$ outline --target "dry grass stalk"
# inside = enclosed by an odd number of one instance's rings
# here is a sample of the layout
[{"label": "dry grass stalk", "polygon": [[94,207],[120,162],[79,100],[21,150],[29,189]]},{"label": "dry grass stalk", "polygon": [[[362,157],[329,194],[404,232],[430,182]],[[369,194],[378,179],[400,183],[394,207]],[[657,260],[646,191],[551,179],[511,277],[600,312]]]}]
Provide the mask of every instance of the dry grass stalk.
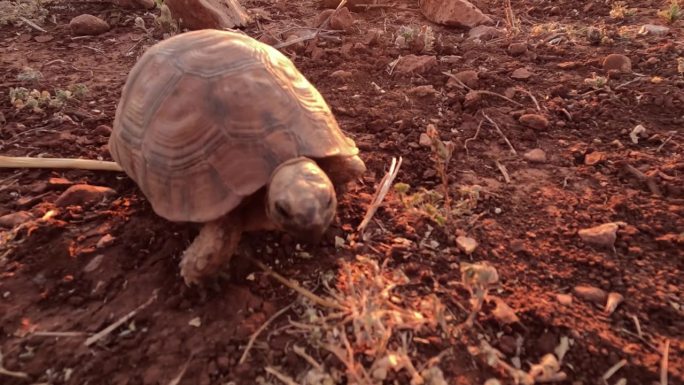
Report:
[{"label": "dry grass stalk", "polygon": [[10,377],[24,379],[28,379],[29,377],[30,376],[26,373],[17,371],[11,371],[4,368],[4,357],[2,352],[0,349],[0,375],[2,375]]},{"label": "dry grass stalk", "polygon": [[392,158],[392,162],[388,171],[381,181],[374,197],[362,221],[357,228],[357,232],[363,232],[375,213],[382,203],[398,173],[403,159],[399,156],[399,160]]},{"label": "dry grass stalk", "polygon": [[517,152],[511,143],[501,129],[498,124],[487,115],[483,112],[482,111],[483,116],[495,127],[497,131],[502,137],[505,141],[514,155],[517,155]]},{"label": "dry grass stalk", "polygon": [[90,346],[108,335],[112,332],[117,328],[125,323],[132,318],[139,312],[150,305],[150,304],[157,299],[157,289],[153,294],[150,299],[144,303],[104,329],[96,334],[88,338],[85,342],[85,346]]},{"label": "dry grass stalk", "polygon": [[292,308],[292,303],[280,310],[274,314],[256,330],[250,338],[246,347],[238,363],[241,364],[246,360],[247,356],[253,345],[256,339],[266,327],[277,318],[284,313]]},{"label": "dry grass stalk", "polygon": [[660,373],[660,385],[668,385],[668,377],[669,355],[669,347],[670,343],[669,339],[666,339],[663,345]]}]

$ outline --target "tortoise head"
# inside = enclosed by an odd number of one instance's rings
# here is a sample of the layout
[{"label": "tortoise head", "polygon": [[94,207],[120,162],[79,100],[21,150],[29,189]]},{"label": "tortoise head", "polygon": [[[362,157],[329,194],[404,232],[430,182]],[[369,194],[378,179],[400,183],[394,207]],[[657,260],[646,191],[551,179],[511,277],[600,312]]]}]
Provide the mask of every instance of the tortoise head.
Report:
[{"label": "tortoise head", "polygon": [[301,157],[287,160],[273,172],[268,188],[267,205],[269,216],[276,226],[301,241],[312,243],[317,243],[328,228],[335,216],[337,207],[337,198],[333,183],[323,170],[311,159]]}]

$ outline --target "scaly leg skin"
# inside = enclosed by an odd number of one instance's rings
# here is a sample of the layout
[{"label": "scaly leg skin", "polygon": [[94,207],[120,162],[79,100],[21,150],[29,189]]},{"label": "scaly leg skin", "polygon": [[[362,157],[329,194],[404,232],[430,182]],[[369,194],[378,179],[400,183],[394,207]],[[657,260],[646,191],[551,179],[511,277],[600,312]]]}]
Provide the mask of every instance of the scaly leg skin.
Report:
[{"label": "scaly leg skin", "polygon": [[190,246],[184,251],[180,265],[181,275],[188,286],[194,284],[198,285],[206,278],[216,275],[222,267],[228,263],[237,250],[241,237],[242,232],[239,225],[234,223],[228,218],[222,218],[222,219],[206,223],[202,227],[199,233]]}]

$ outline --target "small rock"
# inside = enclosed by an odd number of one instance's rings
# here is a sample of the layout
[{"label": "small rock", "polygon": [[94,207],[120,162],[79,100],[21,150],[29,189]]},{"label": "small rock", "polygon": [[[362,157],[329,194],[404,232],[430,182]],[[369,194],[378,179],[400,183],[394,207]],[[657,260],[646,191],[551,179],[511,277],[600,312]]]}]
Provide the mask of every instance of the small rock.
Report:
[{"label": "small rock", "polygon": [[592,26],[589,26],[586,31],[587,39],[592,45],[596,45],[600,43],[602,39],[602,35],[601,31],[597,28]]},{"label": "small rock", "polygon": [[590,228],[578,230],[578,234],[582,240],[586,243],[602,246],[613,246],[617,237],[617,231],[619,227],[619,223],[613,222],[611,223],[607,223]]},{"label": "small rock", "polygon": [[525,43],[513,43],[509,45],[508,50],[509,53],[514,56],[518,56],[523,54],[527,52],[527,44]]},{"label": "small rock", "polygon": [[580,285],[573,288],[573,293],[578,297],[583,300],[595,303],[596,304],[602,306],[607,302],[608,294],[604,290],[591,286],[584,285]]},{"label": "small rock", "polygon": [[475,251],[475,250],[478,246],[478,244],[476,240],[472,238],[464,236],[459,236],[456,240],[457,246],[467,254],[470,254]]},{"label": "small rock", "polygon": [[572,296],[567,294],[557,294],[556,297],[557,301],[562,305],[566,306],[570,306],[572,303]]},{"label": "small rock", "polygon": [[96,248],[101,248],[106,247],[110,245],[114,242],[115,238],[109,234],[105,234],[105,235],[101,237],[98,241],[96,245]]},{"label": "small rock", "polygon": [[91,132],[94,134],[102,136],[110,136],[112,132],[112,128],[110,126],[106,125],[99,125]]},{"label": "small rock", "polygon": [[109,24],[105,21],[95,16],[88,14],[83,14],[73,18],[70,22],[70,27],[73,35],[79,36],[90,35],[98,35],[107,32],[110,28]]},{"label": "small rock", "polygon": [[652,34],[650,35],[662,36],[667,35],[669,32],[670,28],[665,26],[650,24],[645,24],[639,29],[638,33],[641,35]]},{"label": "small rock", "polygon": [[155,7],[155,0],[113,0],[113,4],[123,8],[134,9],[151,9]]},{"label": "small rock", "polygon": [[164,3],[169,9],[172,15],[175,20],[180,20],[181,27],[191,30],[206,29],[223,29],[227,28],[231,29],[246,26],[252,19],[238,0],[165,0]]},{"label": "small rock", "polygon": [[339,70],[332,72],[330,75],[330,77],[340,79],[348,79],[352,77],[353,76],[352,72],[343,70]]},{"label": "small rock", "polygon": [[86,273],[90,273],[98,269],[101,265],[104,258],[104,254],[97,254],[82,270]]},{"label": "small rock", "polygon": [[629,135],[631,140],[634,144],[638,144],[640,136],[641,137],[645,137],[646,135],[646,129],[643,125],[639,124],[640,125],[635,126],[633,130],[631,131]]},{"label": "small rock", "polygon": [[79,184],[70,187],[61,194],[59,198],[55,202],[56,207],[62,207],[75,205],[80,206],[96,203],[117,193],[112,189],[107,187]]},{"label": "small rock", "polygon": [[397,63],[394,68],[394,72],[402,74],[415,73],[423,73],[434,67],[438,64],[436,56],[423,55],[419,56],[411,54],[406,56],[401,57]]},{"label": "small rock", "polygon": [[494,23],[492,19],[483,13],[471,3],[465,0],[422,0],[420,3],[420,9],[423,15],[429,20],[435,23],[450,26],[454,26],[472,28],[482,24],[489,24]]},{"label": "small rock", "polygon": [[503,34],[503,32],[495,27],[491,26],[484,25],[480,25],[469,30],[468,39],[475,40],[485,41],[490,40]]},{"label": "small rock", "polygon": [[537,130],[542,130],[548,128],[549,124],[548,120],[545,116],[537,114],[525,114],[519,117],[519,122],[524,125]]},{"label": "small rock", "polygon": [[423,97],[434,95],[438,93],[438,92],[434,87],[433,85],[424,85],[420,86],[417,86],[412,88],[407,91],[407,94],[414,96]]},{"label": "small rock", "polygon": [[601,152],[596,151],[585,155],[585,165],[592,166],[597,164],[601,162],[604,158],[604,154]]},{"label": "small rock", "polygon": [[631,64],[631,60],[627,56],[620,54],[611,54],[606,56],[602,64],[603,68],[606,72],[611,71],[617,71],[623,73],[631,73],[632,69]]},{"label": "small rock", "polygon": [[334,11],[332,18],[330,20],[330,26],[332,29],[348,31],[352,28],[354,21],[353,17],[351,13],[347,7],[343,7],[338,10]]},{"label": "small rock", "polygon": [[582,63],[575,61],[571,61],[567,62],[563,62],[556,64],[559,69],[567,70],[574,69],[578,68],[582,66]]},{"label": "small rock", "polygon": [[427,147],[431,147],[432,143],[432,142],[429,136],[425,133],[421,133],[419,139],[419,144],[422,146]]},{"label": "small rock", "polygon": [[545,163],[547,160],[546,155],[544,151],[538,148],[529,151],[524,154],[523,157],[530,162],[537,163]]},{"label": "small rock", "polygon": [[0,216],[0,227],[12,228],[27,222],[34,218],[29,212],[25,211],[18,211],[18,212],[7,214],[3,216]]},{"label": "small rock", "polygon": [[258,40],[263,43],[272,46],[277,44],[280,42],[274,35],[269,32],[264,32],[259,38]]},{"label": "small rock", "polygon": [[[470,88],[476,89],[478,85],[479,81],[479,75],[477,71],[471,70],[464,70],[466,71],[461,71],[453,75],[457,79]],[[447,83],[447,86],[459,85],[457,81],[450,77]]]},{"label": "small rock", "polygon": [[529,78],[534,74],[528,70],[529,69],[522,67],[524,68],[519,68],[513,71],[511,75],[511,78],[519,80],[524,80]]},{"label": "small rock", "polygon": [[53,40],[55,38],[51,35],[39,35],[35,37],[34,36],[34,40],[37,42],[42,43],[48,42]]}]

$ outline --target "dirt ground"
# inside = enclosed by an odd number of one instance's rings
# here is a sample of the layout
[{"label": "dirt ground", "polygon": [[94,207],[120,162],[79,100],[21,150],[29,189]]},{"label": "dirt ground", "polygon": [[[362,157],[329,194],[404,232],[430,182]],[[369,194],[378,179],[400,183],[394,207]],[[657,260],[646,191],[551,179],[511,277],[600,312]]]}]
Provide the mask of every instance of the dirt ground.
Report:
[{"label": "dirt ground", "polygon": [[[407,355],[418,366],[434,356],[447,384],[481,384],[492,377],[513,384],[511,376],[468,353],[484,339],[510,363],[514,356],[525,372],[566,338],[571,341],[561,365],[566,384],[647,384],[660,383],[664,347],[668,345],[668,384],[684,384],[684,129],[684,62],[683,20],[670,24],[667,35],[638,34],[644,23],[667,25],[655,12],[667,8],[666,2],[645,0],[628,2],[635,12],[623,18],[611,17],[612,2],[511,1],[521,32],[468,41],[468,30],[431,24],[418,12],[418,1],[398,2],[395,6],[355,10],[353,29],[282,48],[325,97],[345,131],[356,140],[369,171],[341,200],[338,218],[320,245],[300,247],[281,233],[254,233],[245,238],[260,260],[284,276],[323,296],[322,278],[340,276],[343,264],[363,255],[406,277],[392,292],[405,306],[436,295],[456,323],[465,321],[471,307],[468,293],[460,283],[463,264],[485,261],[498,270],[499,282],[493,293],[515,311],[517,322],[503,322],[487,301],[472,327],[458,335],[430,328],[408,331]],[[292,325],[308,315],[297,294],[252,264],[236,261],[231,277],[206,290],[186,287],[179,275],[179,256],[198,232],[195,225],[170,223],[158,218],[132,181],[118,172],[28,169],[0,170],[0,216],[26,210],[36,219],[21,226],[0,228],[0,345],[3,368],[26,375],[0,373],[0,384],[279,384],[270,367],[300,383],[310,366],[292,347],[309,345],[308,354],[337,375],[338,383],[353,383],[350,369],[332,354],[314,348],[312,333],[293,332]],[[0,26],[0,155],[111,159],[106,144],[126,75],[144,49],[164,37],[154,21],[160,10],[130,11],[99,1],[55,1],[47,3],[42,33],[29,25]],[[472,203],[444,224],[410,213],[392,189],[361,238],[355,232],[394,156],[403,160],[395,182],[440,191],[441,182],[428,146],[421,144],[421,135],[431,123],[442,139],[456,145],[447,171],[454,203]],[[242,3],[260,19],[243,30],[257,39],[268,33],[281,41],[298,28],[310,26],[322,10],[312,1],[251,0]],[[85,94],[39,112],[13,107],[8,90],[17,87],[50,91],[70,89],[85,84]],[[56,208],[54,202],[68,186],[79,183],[110,187],[117,194],[92,206]],[[437,41],[428,51],[394,45],[400,27],[431,26]],[[74,38],[67,26],[72,17],[88,12],[107,21],[113,27],[102,35]],[[577,231],[610,222],[622,222],[613,248],[583,243]],[[590,286],[621,295],[624,299],[611,315],[573,292],[576,286]],[[410,55],[435,55],[437,62],[420,73],[402,74],[392,64],[398,57]],[[630,57],[633,71],[603,80],[602,58],[614,52]],[[482,0],[474,4],[494,18],[500,32],[508,29],[502,2]],[[471,88],[498,94],[471,94],[447,75],[467,70],[478,72]],[[142,305],[142,310],[95,343],[87,347],[83,341]],[[259,333],[245,360],[239,361],[252,335],[277,311],[295,303]],[[549,127],[531,128],[517,119],[529,113],[547,116]],[[454,241],[461,234],[477,240],[479,246],[468,256]],[[408,384],[411,377],[405,370],[386,376],[385,383]],[[542,162],[527,161],[522,155],[535,148],[546,151]],[[588,27],[596,27],[605,38],[593,44]],[[629,135],[638,124],[646,128],[635,144]],[[511,43],[526,43],[525,53],[512,54]],[[135,17],[143,18],[148,32],[136,26]],[[601,377],[614,366],[618,370],[605,382]],[[360,365],[369,365],[368,355],[358,354]],[[522,67],[530,72],[521,78],[512,74]],[[476,199],[458,191],[479,191]],[[388,346],[401,348],[395,335]],[[27,66],[43,75],[27,74]]]}]

